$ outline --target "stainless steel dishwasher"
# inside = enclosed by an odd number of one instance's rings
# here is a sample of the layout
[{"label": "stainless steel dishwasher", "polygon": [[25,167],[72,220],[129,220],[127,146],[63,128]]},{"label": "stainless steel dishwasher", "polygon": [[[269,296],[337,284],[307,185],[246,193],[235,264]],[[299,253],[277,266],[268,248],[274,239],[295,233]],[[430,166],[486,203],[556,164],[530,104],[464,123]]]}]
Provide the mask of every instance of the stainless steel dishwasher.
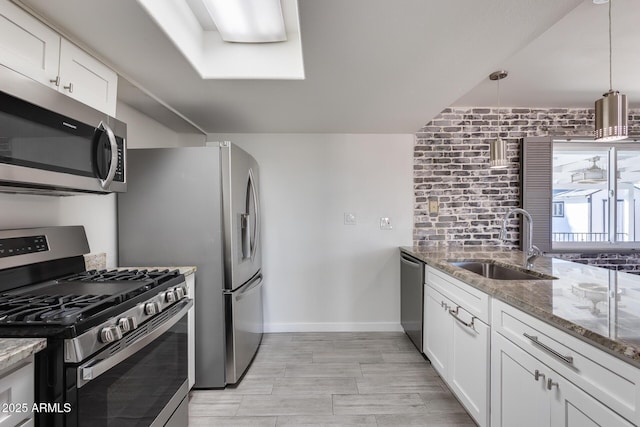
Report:
[{"label": "stainless steel dishwasher", "polygon": [[423,262],[401,251],[401,324],[405,332],[420,352],[423,353],[423,321],[424,311],[423,307],[424,301],[424,273],[425,267]]}]

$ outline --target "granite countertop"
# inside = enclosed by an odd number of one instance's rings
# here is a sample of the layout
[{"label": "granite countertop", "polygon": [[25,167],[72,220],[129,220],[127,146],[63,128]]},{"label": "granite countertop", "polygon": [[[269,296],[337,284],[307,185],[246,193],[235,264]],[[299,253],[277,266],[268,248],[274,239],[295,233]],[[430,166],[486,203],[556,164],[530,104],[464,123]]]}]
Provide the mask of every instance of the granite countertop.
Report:
[{"label": "granite countertop", "polygon": [[46,346],[46,339],[42,338],[6,338],[0,339],[0,370],[3,370],[15,364],[37,352],[43,350]]},{"label": "granite countertop", "polygon": [[569,333],[640,368],[640,276],[581,264],[545,256],[536,258],[533,270],[539,273],[554,276],[557,280],[492,280],[452,265],[445,260],[492,260],[496,263],[520,267],[524,266],[524,254],[519,251],[509,250],[498,247],[480,246],[476,247],[423,248],[419,247],[402,247],[401,250],[450,275],[490,295]]}]

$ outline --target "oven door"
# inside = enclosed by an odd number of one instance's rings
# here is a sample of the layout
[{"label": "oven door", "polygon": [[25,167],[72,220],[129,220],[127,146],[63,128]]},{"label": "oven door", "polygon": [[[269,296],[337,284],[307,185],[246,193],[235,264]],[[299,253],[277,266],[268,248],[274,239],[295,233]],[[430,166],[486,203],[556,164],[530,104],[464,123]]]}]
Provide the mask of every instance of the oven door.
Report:
[{"label": "oven door", "polygon": [[[78,366],[67,368],[67,379],[76,378],[76,387],[69,395],[76,394],[76,404],[68,415],[66,426],[107,426],[111,427],[144,426],[187,425],[188,415],[186,410],[188,390],[187,325],[187,313],[193,302],[189,299],[183,299],[100,353]],[[67,402],[75,400],[67,396]]]}]

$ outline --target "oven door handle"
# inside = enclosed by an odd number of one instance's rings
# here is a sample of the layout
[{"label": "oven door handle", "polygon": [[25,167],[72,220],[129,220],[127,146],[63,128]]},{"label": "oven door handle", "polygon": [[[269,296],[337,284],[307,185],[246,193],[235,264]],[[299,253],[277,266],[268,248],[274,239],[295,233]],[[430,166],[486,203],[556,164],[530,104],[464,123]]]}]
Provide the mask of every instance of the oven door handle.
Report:
[{"label": "oven door handle", "polygon": [[108,355],[104,358],[97,357],[91,360],[84,365],[78,368],[77,387],[80,388],[89,382],[95,379],[142,349],[174,326],[188,311],[193,305],[193,300],[185,300],[184,306],[174,315],[164,323],[132,343],[120,351],[110,356]]}]

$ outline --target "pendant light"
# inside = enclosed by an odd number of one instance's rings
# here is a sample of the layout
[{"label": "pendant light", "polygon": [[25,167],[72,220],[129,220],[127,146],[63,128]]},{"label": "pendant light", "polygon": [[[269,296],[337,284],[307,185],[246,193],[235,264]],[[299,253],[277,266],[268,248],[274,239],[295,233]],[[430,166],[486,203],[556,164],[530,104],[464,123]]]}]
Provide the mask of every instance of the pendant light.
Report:
[{"label": "pendant light", "polygon": [[491,141],[490,146],[490,168],[495,169],[508,167],[509,165],[507,157],[507,143],[500,136],[501,126],[500,103],[500,88],[499,81],[507,77],[508,71],[500,70],[490,74],[489,78],[493,81],[497,81],[498,114],[498,134],[495,140]]},{"label": "pendant light", "polygon": [[603,95],[603,97],[595,102],[595,122],[594,139],[597,141],[616,141],[628,138],[628,103],[626,95],[622,94],[612,89],[612,58],[611,25],[611,8],[613,0],[609,0],[608,4],[609,46],[609,91]]}]

